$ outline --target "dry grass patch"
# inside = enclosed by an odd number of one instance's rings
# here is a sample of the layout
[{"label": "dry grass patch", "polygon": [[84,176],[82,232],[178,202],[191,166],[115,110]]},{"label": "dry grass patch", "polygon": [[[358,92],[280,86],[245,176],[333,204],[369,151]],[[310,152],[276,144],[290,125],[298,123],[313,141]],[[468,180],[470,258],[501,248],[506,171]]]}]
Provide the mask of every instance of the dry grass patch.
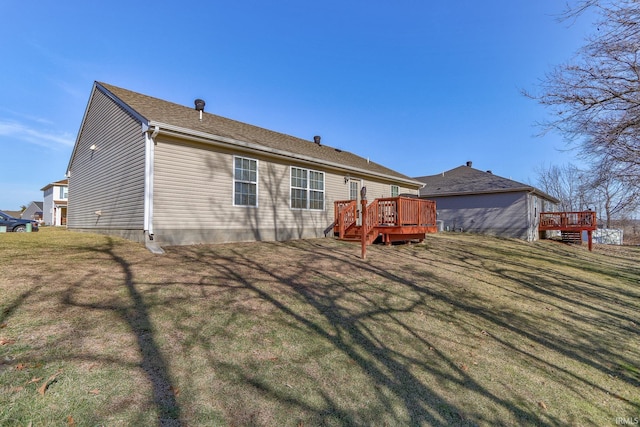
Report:
[{"label": "dry grass patch", "polygon": [[[45,228],[38,233],[0,236],[0,254],[11,261],[0,266],[0,340],[0,425],[68,425],[69,417],[78,425],[495,425],[614,425],[617,417],[640,417],[640,340],[638,336],[640,284],[639,248],[596,246],[595,251],[549,242],[530,243],[462,234],[429,235],[424,244],[369,248],[367,261],[358,259],[359,246],[327,239],[288,242],[169,247],[165,256],[152,255],[141,245],[110,237]],[[37,392],[45,380],[59,372],[43,394]]]}]

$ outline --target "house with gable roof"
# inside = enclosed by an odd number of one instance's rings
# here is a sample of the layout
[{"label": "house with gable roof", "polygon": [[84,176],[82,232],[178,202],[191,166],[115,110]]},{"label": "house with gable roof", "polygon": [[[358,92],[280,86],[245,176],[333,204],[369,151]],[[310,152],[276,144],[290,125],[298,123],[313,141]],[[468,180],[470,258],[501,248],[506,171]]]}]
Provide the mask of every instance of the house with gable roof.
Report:
[{"label": "house with gable roof", "polygon": [[417,196],[421,182],[347,151],[325,145],[319,137],[307,140],[272,131],[205,112],[203,100],[196,100],[195,107],[188,107],[95,81],[68,166],[69,192],[67,227],[72,230],[106,233],[146,243],[153,250],[154,246],[241,241],[282,240],[325,236],[335,224],[333,202],[359,197],[361,187],[366,187],[369,196],[386,197],[403,193]]},{"label": "house with gable roof", "polygon": [[43,192],[43,196],[42,219],[45,225],[54,226],[62,226],[66,225],[67,217],[68,189],[68,179],[63,179],[48,184],[41,189]]},{"label": "house with gable roof", "polygon": [[555,211],[559,200],[530,185],[525,184],[493,174],[491,171],[481,171],[472,167],[472,162],[468,162],[464,165],[435,175],[414,178],[425,185],[419,192],[420,197],[435,201],[437,208],[437,219],[442,222],[443,230],[462,231],[516,238],[532,241],[539,239],[540,212]]},{"label": "house with gable roof", "polygon": [[36,201],[32,201],[22,213],[21,212],[20,219],[29,219],[39,221],[39,222],[43,221],[43,202]]}]

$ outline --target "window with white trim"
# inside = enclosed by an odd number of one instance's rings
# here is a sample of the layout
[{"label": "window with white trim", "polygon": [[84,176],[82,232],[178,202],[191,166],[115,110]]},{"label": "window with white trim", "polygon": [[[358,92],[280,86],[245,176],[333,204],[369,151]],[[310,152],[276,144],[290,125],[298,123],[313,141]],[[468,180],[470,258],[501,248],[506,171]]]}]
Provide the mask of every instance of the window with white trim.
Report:
[{"label": "window with white trim", "polygon": [[234,206],[257,206],[258,178],[258,161],[254,159],[234,156]]},{"label": "window with white trim", "polygon": [[399,195],[399,187],[396,185],[391,185],[391,197],[398,197]]},{"label": "window with white trim", "polygon": [[325,198],[324,191],[324,172],[317,171],[294,167],[290,167],[291,181],[290,204],[292,209],[301,209],[324,210],[324,202]]}]

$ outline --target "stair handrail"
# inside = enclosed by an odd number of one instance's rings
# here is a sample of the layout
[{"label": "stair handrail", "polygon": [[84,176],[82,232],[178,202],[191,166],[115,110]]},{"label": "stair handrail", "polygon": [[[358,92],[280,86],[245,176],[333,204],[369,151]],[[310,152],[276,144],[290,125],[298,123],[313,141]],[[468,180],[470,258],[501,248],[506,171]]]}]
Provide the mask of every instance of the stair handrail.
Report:
[{"label": "stair handrail", "polygon": [[374,231],[376,227],[380,225],[379,211],[378,209],[379,205],[378,200],[375,200],[368,205],[367,205],[362,218],[362,231],[365,236],[368,243],[370,244],[375,238],[371,239],[372,232]]},{"label": "stair handrail", "polygon": [[375,200],[367,205],[367,201],[365,197],[364,198],[365,192],[364,188],[362,192],[361,209],[361,213],[362,217],[360,230],[361,232],[361,255],[362,259],[366,259],[366,249],[367,245],[371,244],[375,238],[371,239],[372,230],[376,230],[376,228],[379,224],[378,211],[378,200]]},{"label": "stair handrail", "polygon": [[335,201],[335,214],[338,231],[339,238],[344,238],[347,229],[351,226],[356,223],[357,200],[347,200],[343,201]]}]

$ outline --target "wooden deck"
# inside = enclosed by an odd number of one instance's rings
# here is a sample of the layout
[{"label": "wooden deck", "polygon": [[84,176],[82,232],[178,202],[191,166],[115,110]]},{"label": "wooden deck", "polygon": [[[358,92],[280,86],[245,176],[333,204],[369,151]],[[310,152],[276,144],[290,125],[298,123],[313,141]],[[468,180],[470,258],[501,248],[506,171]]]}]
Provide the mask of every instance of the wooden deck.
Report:
[{"label": "wooden deck", "polygon": [[[597,228],[596,217],[596,213],[592,211],[583,211],[579,212],[544,212],[540,213],[539,231],[544,231],[553,230],[560,231],[563,237],[567,237],[568,239],[575,240],[577,236],[581,236],[582,232],[586,230],[588,237],[588,245],[590,252],[592,249],[592,232]],[[578,237],[580,242],[582,237]]]},{"label": "wooden deck", "polygon": [[377,198],[368,205],[365,201],[359,205],[355,200],[338,201],[334,202],[334,212],[335,216],[334,233],[339,239],[358,241],[362,241],[364,254],[364,246],[372,243],[379,238],[387,245],[397,241],[424,240],[426,233],[436,233],[436,207],[434,201],[405,197]]}]

